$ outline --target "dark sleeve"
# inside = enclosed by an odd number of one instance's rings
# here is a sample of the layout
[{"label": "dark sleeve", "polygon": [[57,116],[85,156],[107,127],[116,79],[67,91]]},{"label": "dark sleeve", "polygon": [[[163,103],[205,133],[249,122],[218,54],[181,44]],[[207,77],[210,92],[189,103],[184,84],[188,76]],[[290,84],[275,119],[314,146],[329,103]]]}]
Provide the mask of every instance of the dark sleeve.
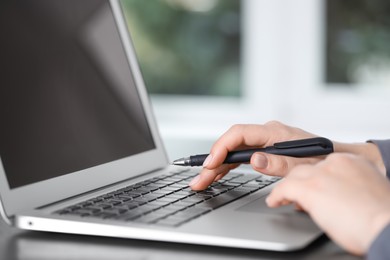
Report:
[{"label": "dark sleeve", "polygon": [[390,239],[390,224],[388,224],[381,232],[374,241],[371,245],[367,254],[367,260],[386,260],[390,259],[390,249],[389,245]]},{"label": "dark sleeve", "polygon": [[390,177],[390,140],[369,140],[368,142],[374,143],[379,148],[386,170],[386,174],[389,179]]}]

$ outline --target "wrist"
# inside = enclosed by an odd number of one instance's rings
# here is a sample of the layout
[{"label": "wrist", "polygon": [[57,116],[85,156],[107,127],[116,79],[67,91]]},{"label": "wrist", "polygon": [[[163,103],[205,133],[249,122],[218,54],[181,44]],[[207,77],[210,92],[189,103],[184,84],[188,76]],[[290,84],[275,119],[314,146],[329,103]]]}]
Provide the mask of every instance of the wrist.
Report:
[{"label": "wrist", "polygon": [[333,142],[334,146],[334,151],[340,153],[349,153],[360,156],[366,159],[376,166],[383,175],[386,176],[386,170],[380,151],[377,146],[373,143],[345,143]]}]

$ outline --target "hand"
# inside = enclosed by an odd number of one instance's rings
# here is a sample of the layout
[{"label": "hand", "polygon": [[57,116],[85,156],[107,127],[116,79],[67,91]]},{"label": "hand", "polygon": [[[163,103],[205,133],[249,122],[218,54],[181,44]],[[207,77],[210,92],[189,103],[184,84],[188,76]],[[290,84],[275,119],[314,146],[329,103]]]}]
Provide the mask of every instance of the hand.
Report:
[{"label": "hand", "polygon": [[378,234],[390,221],[390,185],[387,179],[381,174],[376,166],[364,158],[349,154],[335,154],[329,156],[324,160],[315,165],[303,165],[295,167],[274,189],[266,200],[268,205],[272,207],[295,203],[310,215],[315,222],[319,225],[330,238],[350,252],[356,254],[364,254]]},{"label": "hand", "polygon": [[[220,179],[228,173],[232,169],[238,166],[238,164],[222,164],[228,152],[241,149],[259,148],[263,147],[270,146],[277,142],[315,137],[316,136],[297,128],[291,127],[275,121],[271,121],[263,125],[236,125],[230,128],[225,134],[221,136],[213,146],[210,154],[204,164],[204,168],[200,174],[191,181],[190,185],[193,190],[202,190],[208,187],[212,182]],[[280,176],[285,176],[291,168],[298,164],[309,163],[315,163],[325,157],[301,158],[297,158],[261,153],[255,153],[252,157],[250,163],[255,170],[269,175]]]}]

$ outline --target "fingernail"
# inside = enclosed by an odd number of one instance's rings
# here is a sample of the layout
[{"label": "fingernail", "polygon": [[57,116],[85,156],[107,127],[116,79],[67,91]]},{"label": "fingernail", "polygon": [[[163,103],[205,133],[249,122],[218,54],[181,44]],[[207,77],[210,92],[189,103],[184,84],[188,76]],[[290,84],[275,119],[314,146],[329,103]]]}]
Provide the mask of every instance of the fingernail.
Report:
[{"label": "fingernail", "polygon": [[203,167],[207,167],[211,162],[213,158],[212,154],[209,154],[206,158],[203,164]]},{"label": "fingernail", "polygon": [[254,154],[253,162],[255,167],[258,168],[263,169],[267,167],[268,163],[267,157],[262,154]]},{"label": "fingernail", "polygon": [[200,179],[200,176],[199,175],[197,176],[193,179],[191,181],[189,184],[189,186],[192,186],[198,183]]}]

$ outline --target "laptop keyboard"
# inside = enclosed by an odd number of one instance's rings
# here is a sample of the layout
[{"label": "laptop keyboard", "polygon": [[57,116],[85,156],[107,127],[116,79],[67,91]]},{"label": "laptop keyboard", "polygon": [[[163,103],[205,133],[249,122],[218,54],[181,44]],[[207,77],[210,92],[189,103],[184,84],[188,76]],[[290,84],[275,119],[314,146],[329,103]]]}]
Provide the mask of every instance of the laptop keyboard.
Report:
[{"label": "laptop keyboard", "polygon": [[125,221],[176,227],[229,203],[265,187],[280,179],[277,177],[268,177],[261,175],[250,175],[231,173],[225,176],[222,180],[215,182],[205,190],[197,192],[191,190],[188,184],[191,179],[198,174],[187,169],[180,170],[149,179],[85,201],[59,210],[53,213],[63,215],[74,215],[87,218],[92,218],[107,219],[121,221]]}]

